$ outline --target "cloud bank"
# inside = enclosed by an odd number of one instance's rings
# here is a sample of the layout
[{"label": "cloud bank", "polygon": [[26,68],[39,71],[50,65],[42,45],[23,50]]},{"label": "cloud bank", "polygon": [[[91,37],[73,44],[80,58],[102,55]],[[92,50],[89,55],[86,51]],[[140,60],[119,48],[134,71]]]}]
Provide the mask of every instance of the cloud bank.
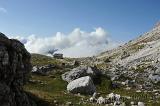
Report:
[{"label": "cloud bank", "polygon": [[7,10],[5,8],[1,7],[0,8],[0,12],[5,13],[7,13]]},{"label": "cloud bank", "polygon": [[80,28],[75,28],[71,33],[67,34],[61,33],[62,32],[57,32],[54,36],[48,37],[39,37],[35,35],[31,35],[26,38],[18,37],[15,38],[19,39],[23,44],[24,42],[25,46],[29,52],[34,53],[47,54],[47,53],[49,50],[58,49],[57,53],[63,53],[65,57],[83,57],[92,56],[107,50],[115,47],[120,44],[117,43],[112,41],[105,30],[99,27],[100,28],[95,28],[94,31],[90,32],[86,32],[79,29]]}]

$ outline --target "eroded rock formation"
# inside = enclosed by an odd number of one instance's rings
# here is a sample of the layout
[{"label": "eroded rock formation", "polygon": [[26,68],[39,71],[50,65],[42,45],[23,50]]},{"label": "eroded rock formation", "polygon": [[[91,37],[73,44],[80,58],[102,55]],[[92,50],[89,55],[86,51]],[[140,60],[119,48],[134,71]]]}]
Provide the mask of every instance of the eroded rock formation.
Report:
[{"label": "eroded rock formation", "polygon": [[8,39],[4,34],[0,33],[0,106],[32,106],[32,105],[31,101],[23,90],[22,86],[25,84],[28,79],[29,74],[32,68],[30,61],[30,54],[25,48],[23,44],[17,40],[13,39]]}]

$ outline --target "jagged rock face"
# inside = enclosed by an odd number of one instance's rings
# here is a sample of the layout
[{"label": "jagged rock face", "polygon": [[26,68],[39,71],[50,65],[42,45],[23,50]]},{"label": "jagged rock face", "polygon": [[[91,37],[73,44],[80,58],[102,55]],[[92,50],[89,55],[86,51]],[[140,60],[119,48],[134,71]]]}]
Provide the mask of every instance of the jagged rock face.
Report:
[{"label": "jagged rock face", "polygon": [[30,55],[27,51],[22,43],[17,40],[13,39],[8,39],[4,34],[0,33],[0,105],[3,106],[31,106],[32,103],[30,101],[27,96],[24,92],[22,88],[22,87],[26,82],[28,79],[29,74],[32,68],[30,61]]},{"label": "jagged rock face", "polygon": [[70,82],[67,86],[67,90],[72,93],[89,94],[94,94],[92,93],[96,92],[96,87],[94,85],[92,80],[90,76],[85,76],[87,77],[82,77]]}]

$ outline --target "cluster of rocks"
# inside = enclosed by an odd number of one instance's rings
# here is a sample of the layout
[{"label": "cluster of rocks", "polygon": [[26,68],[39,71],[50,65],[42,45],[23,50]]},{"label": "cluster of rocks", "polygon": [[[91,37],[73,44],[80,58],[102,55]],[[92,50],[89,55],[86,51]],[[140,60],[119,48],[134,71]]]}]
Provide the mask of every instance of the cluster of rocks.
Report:
[{"label": "cluster of rocks", "polygon": [[[143,84],[147,83],[151,85],[155,84],[159,82],[160,82],[160,71],[159,71],[160,69],[157,67],[153,67],[155,66],[148,64],[150,65],[143,66],[143,64],[140,68],[140,66],[130,67],[129,68],[120,66],[112,65],[112,68],[108,69],[105,74],[106,74],[110,77],[112,81],[117,81],[117,80],[122,82],[123,83],[127,81],[128,79],[130,83],[126,84],[129,85],[129,84],[131,85],[135,85],[133,84],[137,85],[142,84],[141,82],[142,82],[144,83]],[[153,88],[155,87],[153,86],[152,86]]]},{"label": "cluster of rocks", "polygon": [[106,96],[106,98],[105,98],[101,96],[97,97],[97,93],[95,93],[92,95],[93,96],[89,98],[89,101],[92,103],[96,103],[100,105],[103,104],[110,104],[119,105],[117,106],[121,105],[120,98],[122,97],[118,94],[111,93]]},{"label": "cluster of rocks", "polygon": [[[129,99],[118,94],[111,93],[107,95],[105,96],[107,97],[103,97],[101,96],[97,97],[97,93],[94,93],[92,97],[89,98],[89,102],[95,104],[99,104],[100,105],[105,104],[105,106],[127,106],[127,105],[124,101],[123,103],[123,99]],[[145,103],[138,101],[140,102],[136,102],[132,101],[130,103],[131,106],[145,106]]]},{"label": "cluster of rocks", "polygon": [[28,77],[30,72],[32,68],[30,61],[30,57],[31,57],[27,50],[25,48],[23,44],[17,40],[13,39],[8,39],[4,34],[0,33],[0,71],[0,105],[3,106],[32,106],[33,104],[33,102],[29,99],[27,95],[23,90],[22,86],[28,81]]},{"label": "cluster of rocks", "polygon": [[31,72],[34,73],[42,75],[48,75],[50,71],[52,71],[55,67],[55,65],[51,64],[47,65],[41,66],[35,66],[33,67]]},{"label": "cluster of rocks", "polygon": [[[136,66],[135,69],[128,69],[125,67],[115,65],[113,66],[112,64],[112,68],[108,69],[104,74],[105,74],[111,78],[112,82],[112,88],[122,88],[126,90],[135,90],[137,93],[142,92],[149,92],[153,94],[151,95],[158,95],[160,94],[156,92],[156,93],[153,91],[158,90],[160,89],[158,84],[157,84],[159,81],[159,77],[160,79],[159,75],[160,75],[158,66],[155,66],[158,68],[153,68],[153,66],[146,66],[149,68],[145,68],[147,69],[141,71],[137,71]],[[157,101],[159,97],[160,99],[160,96],[156,96],[156,99]],[[150,71],[145,71],[148,70]]]},{"label": "cluster of rocks", "polygon": [[130,102],[130,105],[133,106],[145,106],[143,102],[132,102],[134,101]]},{"label": "cluster of rocks", "polygon": [[94,86],[93,79],[99,76],[102,73],[95,67],[84,66],[80,66],[76,68],[75,68],[70,71],[63,74],[62,73],[62,78],[63,80],[68,82],[67,89],[69,92],[73,93],[88,94],[94,94],[92,93],[96,92],[96,87]]}]

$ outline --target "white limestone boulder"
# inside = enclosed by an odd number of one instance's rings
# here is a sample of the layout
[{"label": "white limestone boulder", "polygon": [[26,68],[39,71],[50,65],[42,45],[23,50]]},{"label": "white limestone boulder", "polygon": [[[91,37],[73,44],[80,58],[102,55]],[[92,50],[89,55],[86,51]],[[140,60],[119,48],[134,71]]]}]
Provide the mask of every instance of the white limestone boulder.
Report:
[{"label": "white limestone boulder", "polygon": [[77,94],[77,93],[84,94],[94,94],[92,93],[96,92],[96,87],[94,85],[92,80],[90,76],[84,76],[86,77],[82,77],[70,82],[67,86],[67,90],[72,93]]},{"label": "white limestone boulder", "polygon": [[138,102],[138,106],[144,106],[146,105],[142,102]]}]

